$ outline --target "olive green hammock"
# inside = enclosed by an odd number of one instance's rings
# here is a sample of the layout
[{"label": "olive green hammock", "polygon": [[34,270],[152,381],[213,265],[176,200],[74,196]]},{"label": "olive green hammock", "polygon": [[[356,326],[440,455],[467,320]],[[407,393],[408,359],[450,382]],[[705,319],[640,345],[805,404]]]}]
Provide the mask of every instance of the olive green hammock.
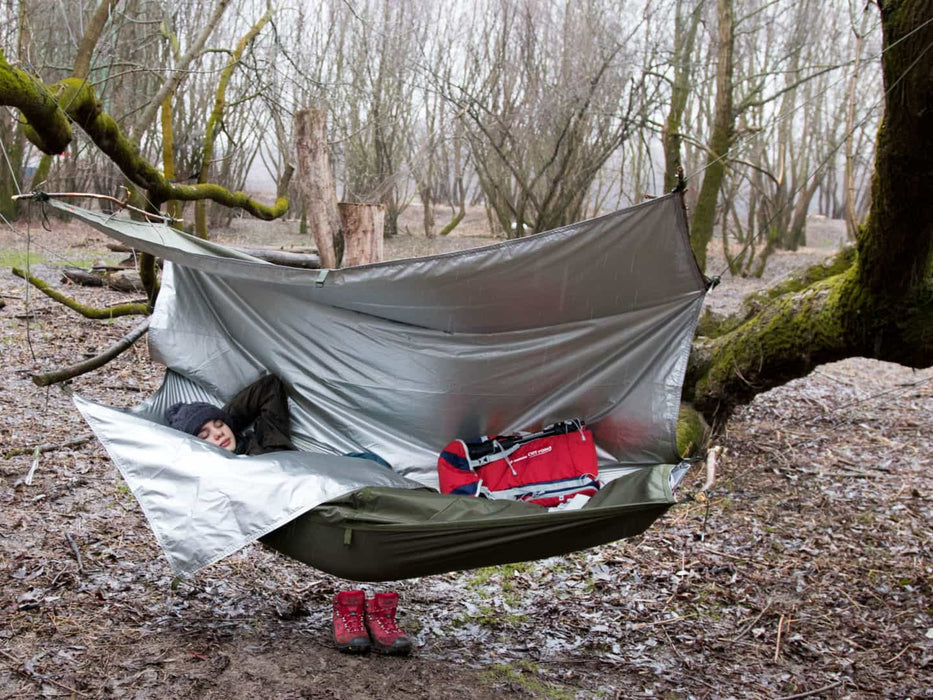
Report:
[{"label": "olive green hammock", "polygon": [[[388,580],[552,556],[639,534],[676,502],[673,492],[686,470],[677,453],[676,428],[681,388],[695,328],[707,286],[690,251],[681,195],[671,194],[622,211],[525,238],[456,253],[335,270],[304,270],[272,265],[168,227],[52,203],[127,244],[165,259],[161,292],[150,322],[150,356],[168,367],[162,388],[135,409],[119,410],[76,397],[77,404],[134,493],[174,571],[188,575],[257,539],[289,556],[336,575],[355,580]],[[585,419],[595,438],[603,488],[580,510],[549,512],[538,505],[437,494],[436,460],[441,448],[453,439],[537,429],[552,422],[578,417]],[[208,400],[220,404],[267,371],[279,375],[288,387],[293,441],[300,451],[239,458],[164,425],[163,410],[176,401]],[[340,455],[363,451],[377,453],[394,467]]]}]

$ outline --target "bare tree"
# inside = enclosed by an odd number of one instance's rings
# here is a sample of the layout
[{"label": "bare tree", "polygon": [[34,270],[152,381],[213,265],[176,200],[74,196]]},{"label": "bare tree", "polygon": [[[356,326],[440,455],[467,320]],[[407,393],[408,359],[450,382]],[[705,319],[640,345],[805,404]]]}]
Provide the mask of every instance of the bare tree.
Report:
[{"label": "bare tree", "polygon": [[475,33],[460,83],[451,86],[451,97],[464,115],[479,181],[492,217],[500,230],[511,236],[556,227],[580,218],[588,191],[603,164],[630,135],[643,108],[647,90],[640,75],[635,75],[636,59],[629,53],[639,28],[622,30],[623,8],[611,3],[585,3],[559,6],[503,0],[487,3],[474,24]]}]

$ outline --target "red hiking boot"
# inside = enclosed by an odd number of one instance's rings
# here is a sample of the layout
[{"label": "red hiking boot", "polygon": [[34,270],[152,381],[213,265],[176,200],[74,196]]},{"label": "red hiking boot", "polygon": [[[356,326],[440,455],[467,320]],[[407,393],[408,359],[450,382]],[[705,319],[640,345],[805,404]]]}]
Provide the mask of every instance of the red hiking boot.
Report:
[{"label": "red hiking boot", "polygon": [[341,591],[335,596],[333,604],[333,617],[334,639],[338,650],[347,653],[364,653],[370,650],[370,639],[364,624],[364,619],[366,599],[363,590]]},{"label": "red hiking boot", "polygon": [[387,593],[378,593],[372,598],[366,600],[365,624],[369,632],[373,648],[378,652],[391,655],[408,655],[411,650],[411,641],[400,629],[396,622],[396,615],[398,600],[398,594],[393,592]]}]

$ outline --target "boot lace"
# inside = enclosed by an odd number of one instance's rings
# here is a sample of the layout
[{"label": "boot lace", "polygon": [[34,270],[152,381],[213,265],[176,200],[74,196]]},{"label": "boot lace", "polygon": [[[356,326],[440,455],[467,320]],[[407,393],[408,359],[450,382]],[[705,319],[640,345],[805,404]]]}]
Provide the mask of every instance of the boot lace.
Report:
[{"label": "boot lace", "polygon": [[404,636],[404,634],[398,625],[394,617],[380,615],[372,617],[372,621],[379,625],[383,632],[395,636]]},{"label": "boot lace", "polygon": [[358,634],[362,634],[365,630],[362,616],[359,613],[340,610],[339,613],[344,626],[348,633]]}]

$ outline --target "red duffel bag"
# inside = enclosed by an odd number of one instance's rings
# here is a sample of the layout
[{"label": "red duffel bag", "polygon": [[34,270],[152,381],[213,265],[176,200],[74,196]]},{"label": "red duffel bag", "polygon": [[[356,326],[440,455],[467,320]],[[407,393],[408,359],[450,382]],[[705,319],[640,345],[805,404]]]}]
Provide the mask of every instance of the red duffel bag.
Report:
[{"label": "red duffel bag", "polygon": [[595,446],[592,435],[581,419],[558,422],[538,433],[488,437],[472,441],[454,440],[445,447],[438,459],[438,472],[441,492],[445,493],[532,502],[547,507],[556,506],[579,494],[592,496],[600,487]]}]

